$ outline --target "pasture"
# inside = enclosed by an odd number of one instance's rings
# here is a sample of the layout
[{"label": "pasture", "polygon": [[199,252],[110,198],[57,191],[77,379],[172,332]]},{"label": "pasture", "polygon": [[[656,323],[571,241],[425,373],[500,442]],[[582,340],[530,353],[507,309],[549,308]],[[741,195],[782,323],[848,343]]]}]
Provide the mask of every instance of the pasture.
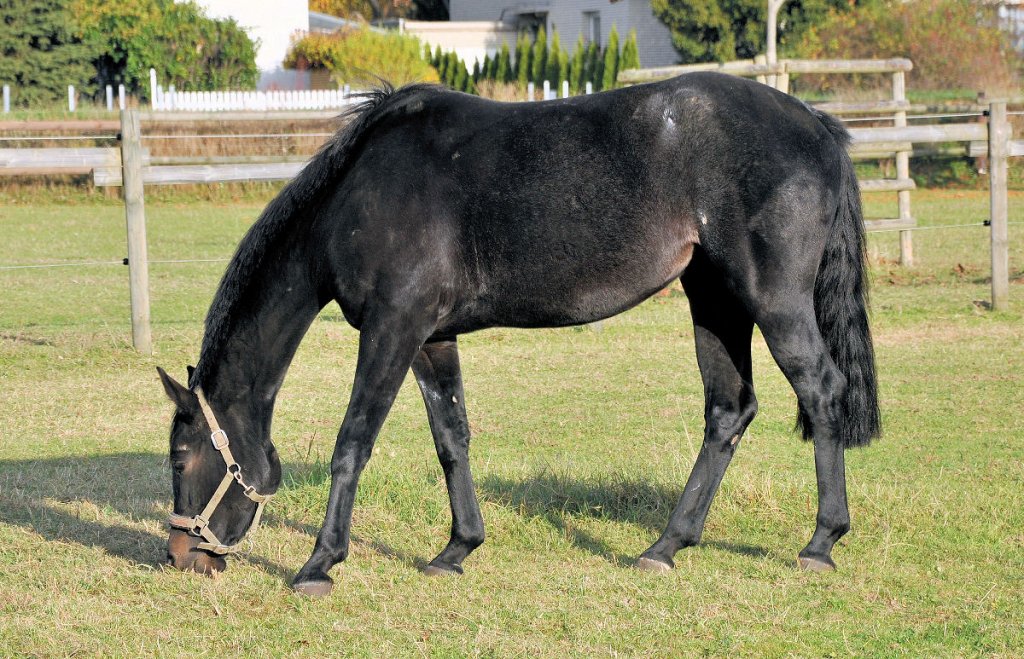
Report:
[{"label": "pasture", "polygon": [[[260,656],[342,653],[360,656],[472,656],[867,655],[1012,656],[1024,645],[1024,418],[1024,272],[1024,193],[1010,193],[1011,311],[993,314],[974,301],[988,300],[988,232],[981,227],[915,231],[915,269],[899,269],[897,233],[871,233],[872,308],[885,436],[871,447],[846,453],[853,529],[833,552],[840,571],[812,575],[795,569],[795,557],[811,532],[816,498],[812,449],[793,432],[796,399],[758,336],[754,341],[754,375],[760,407],[712,508],[702,545],[680,552],[670,575],[641,573],[630,564],[662,530],[701,444],[703,401],[686,298],[676,290],[592,329],[488,330],[460,340],[472,440],[471,459],[489,539],[467,562],[464,577],[429,579],[418,571],[448,538],[448,501],[419,393],[408,377],[363,476],[354,512],[352,556],[333,570],[333,595],[316,601],[292,593],[287,582],[307,558],[323,516],[329,481],[328,460],[352,382],[357,337],[334,306],[322,312],[299,351],[278,400],[273,436],[285,466],[285,480],[248,552],[229,559],[229,571],[212,579],[162,568],[171,491],[166,438],[172,410],[153,369],[160,364],[180,379],[199,352],[201,322],[225,263],[159,263],[227,257],[263,204],[161,203],[147,207],[155,356],[142,358],[131,349],[126,268],[112,264],[0,272],[0,655],[242,654]],[[118,261],[124,254],[124,210],[119,204],[50,205],[0,206],[0,264]],[[922,227],[979,222],[988,215],[986,191],[918,191],[913,209]],[[887,196],[867,199],[869,215],[884,215]]]}]

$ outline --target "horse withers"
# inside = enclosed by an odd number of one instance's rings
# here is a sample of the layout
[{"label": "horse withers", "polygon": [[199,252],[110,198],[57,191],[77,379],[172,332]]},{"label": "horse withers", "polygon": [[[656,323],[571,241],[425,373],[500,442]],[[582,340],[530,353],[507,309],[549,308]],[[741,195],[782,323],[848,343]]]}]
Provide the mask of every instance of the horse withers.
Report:
[{"label": "horse withers", "polygon": [[281,480],[280,462],[269,436],[275,398],[299,343],[318,312],[333,300],[360,335],[355,380],[334,449],[326,517],[310,557],[293,581],[294,589],[317,596],[331,591],[330,569],[348,555],[351,517],[358,478],[405,375],[411,367],[421,390],[452,507],[451,541],[426,567],[430,574],[462,573],[465,558],[484,541],[484,527],[468,462],[469,437],[457,343],[461,334],[489,327],[555,327],[594,322],[632,307],[681,277],[694,321],[697,359],[705,390],[705,434],[700,454],[664,533],[637,561],[640,568],[668,570],[678,549],[698,543],[709,507],[744,431],[756,413],[750,351],[755,323],[798,398],[798,424],[813,443],[820,503],[814,533],[798,559],[803,569],[833,569],[832,547],[849,528],[843,449],[867,444],[880,430],[872,346],[865,307],[864,234],[857,181],[846,149],[849,135],[835,119],[765,85],[719,74],[698,72],[662,82],[544,103],[498,103],[424,84],[378,91],[352,113],[352,119],[274,199],[244,237],[226,271],[206,319],[199,360],[185,387],[160,371],[164,387],[177,408],[171,431],[174,503],[168,554],[174,566],[205,572],[225,569],[222,555],[241,539]]}]

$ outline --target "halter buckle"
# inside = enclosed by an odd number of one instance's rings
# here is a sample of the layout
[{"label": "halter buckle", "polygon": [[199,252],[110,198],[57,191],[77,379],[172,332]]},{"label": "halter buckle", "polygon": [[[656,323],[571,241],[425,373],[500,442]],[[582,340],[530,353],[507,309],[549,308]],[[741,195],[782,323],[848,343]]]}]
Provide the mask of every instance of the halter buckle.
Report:
[{"label": "halter buckle", "polygon": [[203,529],[205,529],[209,524],[209,520],[208,520],[200,515],[196,515],[192,521],[192,527],[191,531],[197,535],[201,535]]},{"label": "halter buckle", "polygon": [[[226,431],[219,428],[211,433],[211,440],[214,447],[217,451],[221,451],[230,444]],[[218,438],[219,435],[220,441]]]}]

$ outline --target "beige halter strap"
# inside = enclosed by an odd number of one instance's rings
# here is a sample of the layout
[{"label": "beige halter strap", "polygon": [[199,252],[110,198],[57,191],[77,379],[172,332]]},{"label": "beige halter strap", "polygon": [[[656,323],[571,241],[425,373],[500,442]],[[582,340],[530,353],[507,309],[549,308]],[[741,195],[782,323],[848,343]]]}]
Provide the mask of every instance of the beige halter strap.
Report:
[{"label": "beige halter strap", "polygon": [[256,512],[249,530],[255,530],[259,524],[265,504],[273,495],[262,495],[256,492],[254,487],[247,485],[241,476],[241,467],[235,460],[229,447],[229,441],[226,433],[219,425],[201,389],[197,387],[195,391],[202,411],[211,430],[211,440],[215,449],[221,453],[226,465],[226,472],[215,492],[202,511],[194,517],[187,517],[172,513],[169,517],[169,525],[205,540],[197,545],[198,548],[220,555],[236,551],[242,541],[228,547],[222,543],[209,527],[211,517],[234,480],[243,488],[244,495],[257,504]]}]

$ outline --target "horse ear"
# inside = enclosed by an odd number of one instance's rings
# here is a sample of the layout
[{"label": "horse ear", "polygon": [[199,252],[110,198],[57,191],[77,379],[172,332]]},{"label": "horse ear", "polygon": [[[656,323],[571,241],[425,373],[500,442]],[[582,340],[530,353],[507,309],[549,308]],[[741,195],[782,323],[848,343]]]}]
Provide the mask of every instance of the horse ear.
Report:
[{"label": "horse ear", "polygon": [[175,380],[160,367],[158,365],[157,370],[166,393],[170,400],[175,403],[179,410],[190,412],[194,412],[196,407],[196,399],[195,394]]},{"label": "horse ear", "polygon": [[192,378],[195,371],[195,367],[191,365],[187,365],[186,370],[187,368],[187,374],[188,378],[187,381],[190,386],[192,383]]}]

